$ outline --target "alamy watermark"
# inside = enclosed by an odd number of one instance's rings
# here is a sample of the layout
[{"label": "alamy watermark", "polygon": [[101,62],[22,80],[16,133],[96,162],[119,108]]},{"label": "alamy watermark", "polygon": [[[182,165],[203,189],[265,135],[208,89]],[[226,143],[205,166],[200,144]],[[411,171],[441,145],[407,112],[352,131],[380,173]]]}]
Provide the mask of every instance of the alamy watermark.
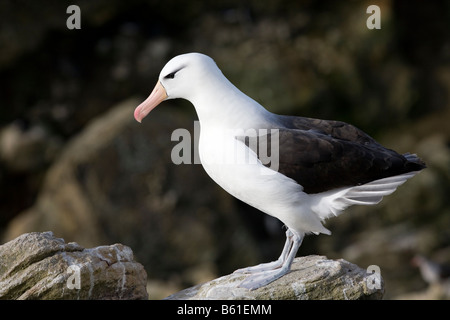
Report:
[{"label": "alamy watermark", "polygon": [[[71,15],[66,19],[66,25],[69,30],[77,29],[81,29],[81,8],[77,5],[69,5],[66,10],[66,13]],[[372,30],[373,29],[381,29],[381,10],[379,6],[375,5],[371,5],[367,7],[366,12],[367,14],[371,14],[366,21],[366,25],[368,29]]]},{"label": "alamy watermark", "polygon": [[66,25],[69,30],[77,29],[81,29],[81,10],[79,6],[77,5],[71,5],[67,7],[66,12],[66,13],[71,15],[66,19]]},{"label": "alamy watermark", "polygon": [[367,280],[367,288],[371,290],[374,289],[381,289],[381,270],[379,266],[377,265],[371,265],[366,269],[367,273],[372,274],[367,277],[366,282]]},{"label": "alamy watermark", "polygon": [[200,137],[200,126],[199,121],[194,121],[194,139],[192,139],[191,134],[187,129],[179,128],[173,131],[171,137],[171,141],[180,141],[171,149],[171,159],[174,164],[198,164],[239,165],[243,164],[254,165],[262,164],[272,170],[266,170],[261,167],[261,174],[266,175],[275,174],[279,168],[279,129],[218,129],[208,133],[214,137],[214,145],[218,147],[221,151],[216,153],[205,153],[202,159],[199,158],[198,142]]},{"label": "alamy watermark", "polygon": [[81,268],[77,265],[70,265],[65,272],[70,274],[66,282],[66,285],[68,289],[77,289],[77,290],[81,289]]},{"label": "alamy watermark", "polygon": [[375,5],[371,5],[367,7],[366,12],[367,14],[371,14],[368,18],[366,22],[366,24],[367,28],[371,30],[374,29],[381,29],[381,11],[379,6]]}]

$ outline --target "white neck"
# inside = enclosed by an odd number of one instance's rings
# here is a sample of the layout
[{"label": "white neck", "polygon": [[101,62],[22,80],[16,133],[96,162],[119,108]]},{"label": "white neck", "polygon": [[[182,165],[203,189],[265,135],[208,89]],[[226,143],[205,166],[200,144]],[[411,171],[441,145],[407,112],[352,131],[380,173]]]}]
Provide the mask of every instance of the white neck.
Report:
[{"label": "white neck", "polygon": [[201,91],[197,92],[189,100],[195,107],[201,126],[210,126],[228,128],[236,128],[247,129],[252,128],[267,127],[272,114],[258,103],[246,95],[233,85],[220,71],[213,76],[209,77],[208,81],[202,84]]}]

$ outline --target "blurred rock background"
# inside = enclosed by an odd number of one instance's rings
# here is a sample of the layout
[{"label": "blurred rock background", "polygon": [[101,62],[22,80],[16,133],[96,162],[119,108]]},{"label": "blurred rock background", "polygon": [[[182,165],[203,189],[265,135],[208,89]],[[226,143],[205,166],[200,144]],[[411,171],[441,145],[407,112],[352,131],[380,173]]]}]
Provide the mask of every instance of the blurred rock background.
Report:
[{"label": "blurred rock background", "polygon": [[[418,153],[429,167],[375,207],[353,207],[338,218],[327,222],[333,236],[310,236],[303,243],[298,255],[318,254],[333,258],[343,258],[364,268],[374,264],[379,266],[386,285],[385,298],[412,297],[410,293],[427,291],[427,284],[409,261],[418,253],[442,263],[450,261],[450,51],[450,3],[446,1],[243,1],[104,1],[2,1],[0,6],[0,232],[2,243],[26,232],[51,230],[58,237],[89,247],[120,242],[131,248],[148,273],[150,298],[161,298],[181,289],[231,272],[237,268],[276,259],[285,240],[281,224],[229,196],[211,181],[200,165],[174,165],[170,159],[171,148],[179,142],[169,140],[171,132],[179,127],[194,131],[195,110],[187,101],[170,101],[160,106],[140,125],[133,120],[133,108],[149,94],[163,65],[174,55],[193,51],[202,52],[214,58],[224,73],[236,86],[274,112],[351,122],[387,146],[401,152]],[[68,30],[66,8],[73,3],[81,8],[81,30]],[[368,30],[366,8],[372,4],[381,7],[381,30]]]}]

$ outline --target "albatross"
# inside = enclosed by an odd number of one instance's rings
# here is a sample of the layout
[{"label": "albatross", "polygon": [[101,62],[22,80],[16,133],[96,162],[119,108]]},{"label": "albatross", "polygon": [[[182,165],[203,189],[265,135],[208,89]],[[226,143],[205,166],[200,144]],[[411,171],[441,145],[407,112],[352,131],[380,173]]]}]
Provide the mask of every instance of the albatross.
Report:
[{"label": "albatross", "polygon": [[[212,58],[200,53],[189,53],[175,56],[163,67],[156,85],[148,98],[135,109],[134,116],[139,123],[162,101],[179,98],[186,99],[194,105],[200,123],[199,158],[206,172],[216,183],[233,196],[269,215],[279,219],[286,227],[286,241],[280,257],[275,261],[237,270],[234,272],[248,274],[238,286],[252,290],[262,287],[280,278],[288,272],[305,235],[310,234],[332,234],[323,224],[325,219],[339,215],[343,210],[352,205],[376,205],[384,197],[394,192],[396,188],[425,168],[425,164],[417,155],[408,153],[403,155],[384,147],[363,131],[350,124],[343,122],[274,114],[243,93],[226,78]],[[272,162],[263,157],[269,146]]]}]

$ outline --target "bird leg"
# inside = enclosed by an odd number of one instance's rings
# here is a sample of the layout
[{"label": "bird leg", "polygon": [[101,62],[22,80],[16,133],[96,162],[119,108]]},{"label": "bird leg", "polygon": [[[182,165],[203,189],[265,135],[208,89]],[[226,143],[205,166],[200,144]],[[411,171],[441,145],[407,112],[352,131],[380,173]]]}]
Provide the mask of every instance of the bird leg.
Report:
[{"label": "bird leg", "polygon": [[[290,232],[291,237],[288,236],[288,241],[291,243],[289,252],[287,255],[285,254],[284,260],[281,266],[277,268],[273,269],[264,270],[260,272],[253,274],[246,278],[243,282],[239,284],[239,287],[246,288],[250,290],[254,290],[264,286],[278,279],[289,272],[293,261],[300,246],[302,242],[303,238],[303,234],[299,235],[295,233]],[[279,260],[283,258],[284,250],[283,248],[283,252]]]},{"label": "bird leg", "polygon": [[277,269],[281,267],[285,261],[292,246],[292,242],[293,234],[289,229],[286,232],[286,241],[284,245],[283,250],[279,258],[275,261],[274,261],[267,263],[263,263],[255,266],[238,269],[239,270],[234,271],[234,273],[244,273],[249,274],[258,273],[264,271],[272,270]]}]

